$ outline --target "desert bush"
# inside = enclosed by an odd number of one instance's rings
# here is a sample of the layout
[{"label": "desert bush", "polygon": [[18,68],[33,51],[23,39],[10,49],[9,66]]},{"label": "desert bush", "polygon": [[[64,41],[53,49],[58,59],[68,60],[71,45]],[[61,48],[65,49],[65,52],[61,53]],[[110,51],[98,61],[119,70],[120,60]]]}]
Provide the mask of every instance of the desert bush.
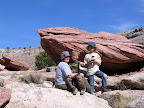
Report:
[{"label": "desert bush", "polygon": [[125,85],[123,81],[116,86],[117,88],[117,90],[127,90],[127,86]]},{"label": "desert bush", "polygon": [[22,77],[20,77],[20,79],[21,81],[29,84],[29,83],[42,84],[46,79],[47,78],[40,73],[34,72],[27,74]]},{"label": "desert bush", "polygon": [[56,64],[47,54],[47,53],[43,51],[41,52],[37,55],[36,54],[35,62],[35,66],[37,67],[37,71],[38,70],[45,68],[47,66],[55,66]]},{"label": "desert bush", "polygon": [[5,48],[8,50],[11,48],[7,47]]}]

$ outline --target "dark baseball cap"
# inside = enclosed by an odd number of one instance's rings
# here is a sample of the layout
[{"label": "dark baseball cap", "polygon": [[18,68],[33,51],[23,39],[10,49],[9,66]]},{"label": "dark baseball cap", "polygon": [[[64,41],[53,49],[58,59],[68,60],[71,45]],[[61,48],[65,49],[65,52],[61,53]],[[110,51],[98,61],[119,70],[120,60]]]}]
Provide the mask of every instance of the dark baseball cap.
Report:
[{"label": "dark baseball cap", "polygon": [[88,45],[88,46],[92,46],[96,48],[96,44],[94,42],[90,42]]}]

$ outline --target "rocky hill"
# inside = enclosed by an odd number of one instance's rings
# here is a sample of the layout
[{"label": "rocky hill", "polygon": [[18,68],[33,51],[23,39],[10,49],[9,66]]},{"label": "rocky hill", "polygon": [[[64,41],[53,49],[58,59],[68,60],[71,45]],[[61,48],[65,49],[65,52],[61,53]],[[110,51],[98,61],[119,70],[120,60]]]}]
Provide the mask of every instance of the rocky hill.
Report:
[{"label": "rocky hill", "polygon": [[40,47],[35,47],[31,48],[27,48],[13,49],[0,49],[0,58],[1,58],[3,53],[8,55],[11,56],[22,59],[23,60],[29,64],[30,68],[36,67],[35,66],[35,62],[34,64],[35,60],[35,56],[38,54],[40,53],[38,52],[45,51]]},{"label": "rocky hill", "polygon": [[134,30],[128,30],[117,33],[116,34],[122,35],[131,40],[140,44],[144,45],[144,27],[139,28]]}]

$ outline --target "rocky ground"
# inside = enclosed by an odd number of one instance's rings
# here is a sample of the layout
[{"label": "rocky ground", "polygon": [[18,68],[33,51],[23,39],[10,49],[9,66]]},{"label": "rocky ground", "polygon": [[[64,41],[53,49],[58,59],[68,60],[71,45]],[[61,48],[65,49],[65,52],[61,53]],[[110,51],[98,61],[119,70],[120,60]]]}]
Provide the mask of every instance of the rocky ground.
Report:
[{"label": "rocky ground", "polygon": [[[131,108],[140,108],[144,107],[144,102],[143,104],[144,98],[144,76],[144,71],[139,72],[135,72],[127,74],[112,76],[108,76],[108,87],[112,89],[112,91],[106,92],[102,94],[101,93],[100,89],[101,85],[101,79],[95,77],[95,90],[98,92],[94,95],[87,93],[85,93],[82,97],[79,92],[76,96],[69,92],[64,90],[60,90],[53,87],[52,82],[55,78],[55,71],[56,67],[51,67],[49,68],[50,72],[46,72],[46,69],[45,69],[38,71],[31,70],[25,71],[11,71],[5,70],[0,72],[0,81],[4,88],[9,89],[11,89],[11,92],[7,93],[7,94],[11,95],[11,100],[9,96],[5,99],[9,98],[10,100],[6,105],[5,108],[40,108],[38,107],[47,108],[88,108],[86,107],[94,108],[98,107],[99,108],[126,108],[124,107]],[[35,78],[36,80],[33,79]]]}]

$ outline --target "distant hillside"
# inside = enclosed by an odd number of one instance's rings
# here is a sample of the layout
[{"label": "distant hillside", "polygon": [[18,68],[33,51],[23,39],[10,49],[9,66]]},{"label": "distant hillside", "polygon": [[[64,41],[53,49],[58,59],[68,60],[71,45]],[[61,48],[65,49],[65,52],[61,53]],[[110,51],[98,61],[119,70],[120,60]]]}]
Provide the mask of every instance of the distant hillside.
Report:
[{"label": "distant hillside", "polygon": [[116,34],[122,35],[131,40],[140,44],[144,45],[144,27],[139,28],[134,30],[128,30],[117,33]]},{"label": "distant hillside", "polygon": [[29,64],[31,68],[32,67],[35,67],[35,62],[34,64],[35,60],[35,56],[38,54],[40,53],[38,52],[45,51],[40,47],[35,47],[31,48],[27,48],[13,49],[0,49],[0,59],[2,57],[2,53],[4,53],[14,57],[19,58],[23,60]]}]

